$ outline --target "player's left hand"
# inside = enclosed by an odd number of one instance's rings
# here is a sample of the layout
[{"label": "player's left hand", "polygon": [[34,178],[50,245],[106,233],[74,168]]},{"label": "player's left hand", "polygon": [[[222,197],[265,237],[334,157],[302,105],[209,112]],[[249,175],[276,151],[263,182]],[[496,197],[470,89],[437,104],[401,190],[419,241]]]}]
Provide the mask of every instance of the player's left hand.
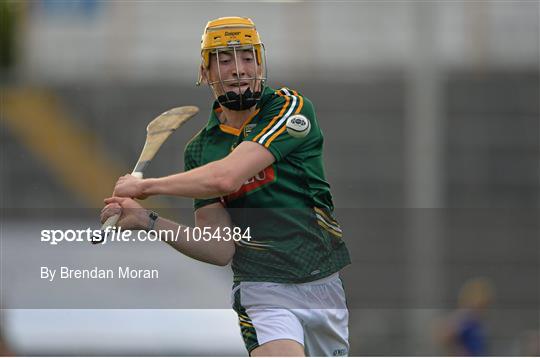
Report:
[{"label": "player's left hand", "polygon": [[130,174],[126,174],[118,179],[115,185],[113,196],[135,198],[140,199],[144,199],[148,196],[143,194],[143,180],[145,179],[140,179]]},{"label": "player's left hand", "polygon": [[105,198],[103,202],[107,205],[101,210],[101,222],[102,224],[110,217],[114,215],[121,215],[115,226],[120,227],[123,229],[138,230],[144,230],[147,228],[149,215],[148,211],[144,209],[141,205],[131,198],[115,197]]}]

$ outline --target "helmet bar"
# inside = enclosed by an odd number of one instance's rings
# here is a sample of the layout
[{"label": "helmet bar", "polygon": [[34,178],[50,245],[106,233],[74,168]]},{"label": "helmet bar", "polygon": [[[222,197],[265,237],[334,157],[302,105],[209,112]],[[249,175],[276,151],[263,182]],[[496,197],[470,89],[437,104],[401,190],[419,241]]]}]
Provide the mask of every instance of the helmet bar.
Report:
[{"label": "helmet bar", "polygon": [[[244,105],[247,105],[246,100],[251,104],[255,100],[260,99],[267,78],[266,73],[262,73],[259,75],[261,65],[264,70],[267,68],[263,64],[259,64],[258,61],[253,61],[255,75],[250,77],[242,77],[239,70],[237,50],[246,50],[250,47],[255,60],[256,56],[256,51],[253,46],[242,46],[241,48],[233,47],[232,48],[226,47],[213,51],[216,56],[216,60],[218,76],[217,80],[208,83],[212,89],[215,96],[221,104],[227,106],[227,104],[235,104],[239,108],[244,108]],[[220,59],[219,57],[221,52],[231,52],[234,59],[236,71],[236,77],[231,79],[223,79],[223,78],[220,66]],[[225,84],[236,83],[240,90],[242,82],[248,82],[249,84],[248,88],[242,93],[237,94],[234,92],[226,91]],[[216,87],[220,88],[222,95],[218,95],[218,91],[216,91]],[[249,91],[249,95],[245,94]]]}]

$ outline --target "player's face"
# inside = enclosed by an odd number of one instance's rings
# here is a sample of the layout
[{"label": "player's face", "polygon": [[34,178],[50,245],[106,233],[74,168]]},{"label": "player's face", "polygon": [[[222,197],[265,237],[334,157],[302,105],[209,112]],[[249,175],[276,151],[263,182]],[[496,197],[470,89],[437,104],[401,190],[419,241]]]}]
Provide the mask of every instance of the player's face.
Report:
[{"label": "player's face", "polygon": [[236,50],[218,51],[210,55],[210,64],[208,72],[208,79],[217,96],[230,92],[234,92],[238,94],[244,93],[249,87],[252,92],[260,91],[261,83],[260,79],[262,76],[262,66],[258,63],[253,49],[247,49],[243,50]]}]

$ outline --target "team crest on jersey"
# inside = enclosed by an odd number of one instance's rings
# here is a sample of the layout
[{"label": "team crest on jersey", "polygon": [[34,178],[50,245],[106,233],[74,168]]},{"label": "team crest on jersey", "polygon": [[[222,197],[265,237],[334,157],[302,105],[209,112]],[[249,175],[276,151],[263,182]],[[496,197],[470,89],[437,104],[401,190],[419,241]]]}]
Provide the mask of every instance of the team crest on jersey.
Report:
[{"label": "team crest on jersey", "polygon": [[253,177],[247,180],[242,186],[239,190],[225,197],[225,200],[228,202],[232,201],[244,196],[269,183],[273,182],[276,178],[274,166],[271,165]]},{"label": "team crest on jersey", "polygon": [[244,128],[244,137],[245,137],[255,128],[257,124],[255,123],[251,124],[247,124]]}]

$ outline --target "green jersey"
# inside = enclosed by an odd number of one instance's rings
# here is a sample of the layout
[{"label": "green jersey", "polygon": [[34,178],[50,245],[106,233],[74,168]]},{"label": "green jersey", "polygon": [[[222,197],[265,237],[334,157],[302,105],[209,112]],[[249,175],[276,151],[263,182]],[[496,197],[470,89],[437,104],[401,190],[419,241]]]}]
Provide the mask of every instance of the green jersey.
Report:
[{"label": "green jersey", "polygon": [[[309,100],[293,90],[285,88],[276,90],[266,87],[253,115],[238,129],[221,124],[217,117],[220,109],[216,101],[207,124],[188,144],[185,150],[185,171],[225,157],[242,141],[256,142],[268,149],[276,159],[273,164],[245,182],[239,190],[223,198],[205,199],[195,199],[195,209],[220,201],[225,205],[235,226],[239,227],[244,234],[248,228],[250,239],[244,238],[236,242],[236,250],[232,263],[235,281],[304,282],[320,279],[337,271],[350,263],[348,251],[342,239],[342,231],[333,214],[333,205],[329,185],[325,178],[322,156],[323,136],[316,119],[313,105]],[[305,137],[299,138],[291,136],[285,128],[288,117],[299,114],[310,120],[311,129]]]}]

